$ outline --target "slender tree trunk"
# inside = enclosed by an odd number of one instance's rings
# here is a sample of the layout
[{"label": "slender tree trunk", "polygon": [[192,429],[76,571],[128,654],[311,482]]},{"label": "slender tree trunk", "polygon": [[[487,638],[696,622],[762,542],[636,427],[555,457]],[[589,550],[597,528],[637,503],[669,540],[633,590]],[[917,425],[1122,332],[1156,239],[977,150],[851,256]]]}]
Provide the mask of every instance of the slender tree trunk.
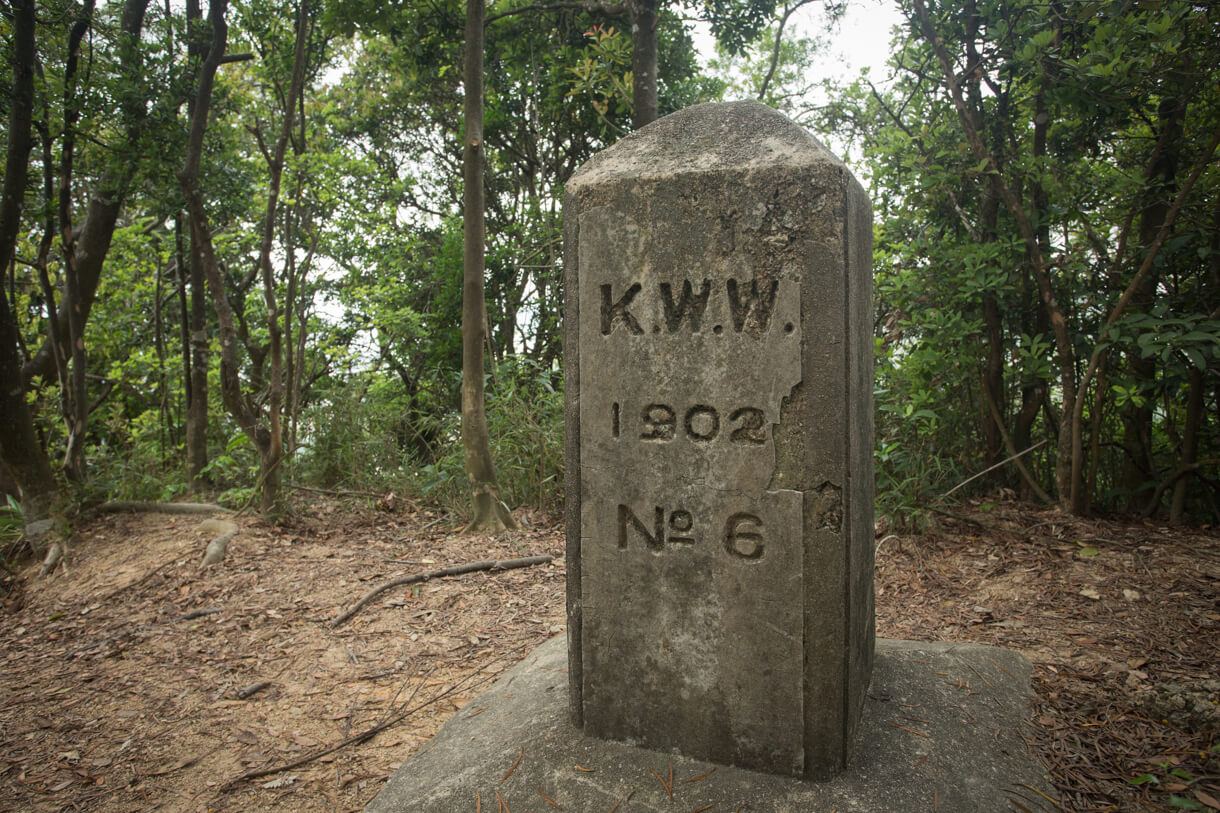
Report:
[{"label": "slender tree trunk", "polygon": [[88,412],[88,397],[86,385],[87,359],[83,333],[85,321],[82,315],[81,298],[72,226],[72,181],[74,165],[75,129],[80,114],[80,102],[77,91],[77,69],[81,43],[92,24],[93,2],[89,0],[81,9],[70,31],[64,78],[64,114],[58,194],[58,214],[64,262],[65,302],[73,303],[62,311],[67,323],[71,360],[68,392],[64,401],[68,408],[63,417],[67,426],[67,440],[63,469],[69,479],[82,484],[86,479],[85,446]]},{"label": "slender tree trunk", "polygon": [[[48,461],[37,436],[25,396],[17,325],[7,297],[0,295],[0,426],[0,460],[19,486],[27,536],[36,554],[41,555],[45,546],[64,530],[59,504],[59,490]],[[8,142],[0,212],[0,267],[7,267],[11,262],[20,228],[23,199],[26,185],[33,113],[35,60],[35,0],[12,0],[12,83],[9,102]]]},{"label": "slender tree trunk", "polygon": [[164,270],[158,268],[154,273],[154,298],[153,302],[154,312],[154,347],[157,360],[157,377],[159,412],[158,418],[161,465],[166,464],[166,431],[171,425],[166,369],[165,329],[162,300]]},{"label": "slender tree trunk", "polygon": [[221,350],[221,393],[225,406],[252,443],[262,459],[269,452],[270,442],[266,429],[259,425],[257,414],[247,402],[241,388],[237,350],[238,338],[233,311],[217,261],[198,177],[202,154],[202,148],[216,72],[221,62],[227,42],[227,25],[224,18],[227,10],[227,0],[213,0],[209,9],[210,45],[200,67],[191,117],[185,163],[178,175],[189,214],[193,247],[197,247],[202,268],[207,280],[218,321]]},{"label": "slender tree trunk", "polygon": [[197,241],[192,237],[189,259],[190,301],[191,395],[188,405],[187,425],[188,469],[190,474],[192,491],[198,493],[206,489],[210,482],[204,473],[209,461],[207,443],[209,411],[208,406],[209,398],[208,375],[210,360],[210,351],[207,327],[207,300],[206,277],[202,255]]},{"label": "slender tree trunk", "polygon": [[[294,204],[284,219],[283,238],[285,262],[286,290],[284,300],[284,344],[287,350],[284,361],[285,375],[285,435],[284,444],[285,453],[290,456],[295,448],[294,431],[293,432],[295,414],[294,383],[297,371],[297,359],[295,351],[296,332],[294,326],[296,316],[297,280],[294,233],[298,219],[299,204]],[[299,179],[295,186],[294,197],[299,201],[301,191]]]},{"label": "slender tree trunk", "polygon": [[633,128],[638,129],[656,120],[658,113],[658,0],[627,0],[632,27],[633,115],[632,120]]},{"label": "slender tree trunk", "polygon": [[[999,303],[993,291],[985,291],[981,298],[981,312],[985,345],[985,365],[982,378],[983,434],[985,462],[990,467],[1003,459],[1007,399],[1004,384],[1004,357],[1002,316]],[[994,176],[989,176],[983,184],[979,222],[979,238],[982,243],[994,243],[997,238],[999,212],[1001,203]],[[981,60],[976,47],[982,20],[975,1],[969,0],[964,4],[965,32],[964,40],[969,63],[976,64]],[[970,119],[980,134],[986,133],[982,113],[981,73],[976,72],[964,80]],[[1002,138],[996,137],[990,150],[999,162],[1003,151]],[[994,484],[1002,483],[1006,472],[998,467],[989,477]],[[1003,106],[1006,101],[1002,96],[998,101]]]},{"label": "slender tree trunk", "polygon": [[[208,463],[207,446],[209,345],[207,331],[207,284],[201,242],[195,235],[195,224],[188,207],[188,222],[191,227],[189,262],[190,300],[189,330],[190,352],[190,375],[187,404],[187,464],[192,492],[197,494],[206,490],[208,483],[204,471]],[[193,26],[202,24],[202,13],[198,0],[186,0],[188,56],[192,65],[206,56],[198,37],[188,35]],[[195,121],[199,96],[198,92],[188,100],[188,112],[191,122]]]},{"label": "slender tree trunk", "polygon": [[268,420],[265,426],[257,410],[250,403],[242,390],[237,352],[238,333],[234,315],[215,254],[198,180],[203,141],[216,71],[223,59],[228,29],[224,19],[228,0],[214,0],[208,12],[212,36],[209,48],[201,66],[191,121],[185,165],[178,175],[190,214],[193,241],[197,243],[219,323],[221,346],[221,391],[225,406],[254,445],[260,460],[260,506],[264,513],[273,513],[280,508],[283,448],[282,443],[283,368],[282,335],[270,258],[285,154],[297,101],[303,90],[308,8],[304,2],[299,9],[292,77],[282,128],[269,162],[270,182],[257,269],[262,279],[270,336],[267,352],[270,356]]},{"label": "slender tree trunk", "polygon": [[[1190,467],[1197,462],[1199,434],[1204,412],[1204,380],[1203,373],[1192,365],[1189,371],[1189,384],[1186,417],[1183,432],[1179,466]],[[1170,524],[1179,524],[1184,521],[1187,489],[1193,476],[1193,472],[1185,474],[1175,483],[1170,510]]]},{"label": "slender tree trunk", "polygon": [[1097,493],[1097,478],[1100,461],[1101,430],[1106,402],[1109,394],[1109,382],[1106,371],[1106,364],[1109,352],[1104,350],[1098,370],[1098,376],[1094,392],[1090,432],[1090,446],[1087,475],[1085,481],[1085,512],[1091,511],[1091,501]]},{"label": "slender tree trunk", "polygon": [[[22,366],[22,379],[27,388],[36,376],[49,381],[56,373],[55,347],[59,346],[62,357],[70,357],[72,350],[69,313],[79,320],[82,332],[88,318],[127,189],[138,165],[137,161],[114,161],[105,169],[87,204],[86,215],[79,236],[74,241],[72,254],[76,277],[75,296],[65,290],[59,311],[66,315],[60,322],[58,332],[47,336],[40,347]],[[140,40],[144,16],[149,0],[126,0],[121,15],[121,31],[119,43],[122,71],[129,87],[140,88],[143,84]],[[119,107],[126,131],[127,150],[136,152],[147,117],[146,100],[132,91],[121,95]]]},{"label": "slender tree trunk", "polygon": [[462,402],[462,441],[467,475],[472,493],[474,517],[467,530],[498,530],[516,527],[512,516],[500,498],[495,468],[491,455],[485,411],[483,350],[487,320],[484,287],[485,265],[483,105],[483,34],[484,0],[467,0],[464,118],[465,124],[463,155],[464,192],[464,253],[462,323],[463,355]]},{"label": "slender tree trunk", "polygon": [[[1165,96],[1158,108],[1159,135],[1155,149],[1157,157],[1149,167],[1147,183],[1143,191],[1143,206],[1140,214],[1139,239],[1141,248],[1147,251],[1154,242],[1166,219],[1174,192],[1182,139],[1182,120],[1185,115],[1185,105],[1179,93]],[[1126,452],[1122,473],[1122,483],[1127,493],[1127,511],[1138,512],[1147,501],[1147,495],[1139,493],[1155,475],[1156,465],[1152,454],[1153,398],[1147,398],[1142,405],[1130,400],[1123,410],[1123,445]],[[1138,347],[1126,353],[1129,376],[1143,392],[1154,392],[1157,367],[1155,359],[1144,357]],[[1153,304],[1160,275],[1156,267],[1141,280],[1134,292],[1130,308],[1145,313]],[[1184,486],[1188,478],[1182,478],[1177,485]]]},{"label": "slender tree trunk", "polygon": [[191,491],[196,494],[204,491],[208,484],[203,472],[208,463],[207,447],[208,393],[207,379],[209,359],[206,325],[206,293],[203,267],[197,241],[191,240],[189,254],[183,250],[181,236],[181,218],[176,216],[175,223],[179,246],[178,251],[181,316],[186,399],[185,423],[187,470]]},{"label": "slender tree trunk", "polygon": [[306,45],[309,25],[309,8],[307,0],[302,0],[298,9],[292,76],[280,133],[269,161],[269,186],[259,258],[269,335],[268,431],[266,449],[260,447],[260,472],[262,481],[261,508],[264,513],[274,513],[280,510],[283,454],[284,368],[283,331],[275,288],[275,279],[271,258],[282,178],[287,148],[291,137],[298,99],[303,95]]},{"label": "slender tree trunk", "polygon": [[1066,319],[1055,294],[1044,254],[1039,244],[1036,229],[1020,199],[1003,178],[999,164],[989,150],[973,120],[963,98],[960,83],[943,42],[936,30],[923,0],[914,0],[914,7],[920,28],[935,52],[967,142],[976,155],[995,176],[996,188],[1017,225],[1023,240],[1055,342],[1062,402],[1059,435],[1057,441],[1056,474],[1059,502],[1065,508],[1074,510],[1081,489],[1074,487],[1073,464],[1074,440],[1079,440],[1073,434],[1073,419],[1077,397],[1075,354]]}]

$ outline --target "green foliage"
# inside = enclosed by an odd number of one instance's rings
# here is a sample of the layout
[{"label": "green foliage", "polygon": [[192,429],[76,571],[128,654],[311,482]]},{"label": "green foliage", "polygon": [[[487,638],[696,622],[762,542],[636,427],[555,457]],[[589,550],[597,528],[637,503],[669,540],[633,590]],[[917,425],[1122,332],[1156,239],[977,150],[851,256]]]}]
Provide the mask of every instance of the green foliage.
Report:
[{"label": "green foliage", "polygon": [[[913,23],[896,43],[893,83],[874,89],[866,78],[819,98],[810,74],[825,37],[784,38],[771,71],[776,20],[771,0],[661,4],[658,29],[661,113],[726,94],[757,96],[804,121],[846,140],[875,202],[877,508],[900,525],[918,525],[926,507],[958,482],[1019,450],[1063,432],[1064,380],[1079,382],[1096,350],[1104,363],[1084,397],[1081,444],[1091,459],[1090,494],[1100,509],[1132,508],[1188,459],[1215,458],[1220,447],[1220,286],[1220,174],[1206,161],[1173,229],[1121,319],[1108,318],[1151,247],[1156,230],[1220,122],[1220,92],[1205,71],[1220,59],[1214,20],[1197,3],[1089,1],[1049,16],[1040,1],[965,6],[928,0],[932,25],[958,71],[965,102],[994,161],[982,160],[965,137],[931,44]],[[315,9],[309,42],[308,90],[291,144],[273,233],[274,295],[301,344],[292,358],[301,382],[286,420],[288,481],[362,490],[408,490],[457,510],[468,498],[460,441],[461,185],[462,1],[389,5],[343,0]],[[486,128],[488,368],[486,409],[505,502],[557,511],[562,497],[562,398],[558,389],[563,307],[562,186],[579,165],[630,128],[632,43],[628,21],[574,8],[530,8],[487,24]],[[91,38],[90,71],[81,75],[74,210],[77,220],[107,170],[130,168],[127,196],[85,337],[89,359],[91,489],[116,497],[163,500],[184,494],[185,370],[180,287],[191,236],[176,227],[187,102],[194,74],[180,8],[154,7],[136,53],[117,37],[117,4],[99,8]],[[202,182],[224,280],[239,323],[238,374],[252,408],[265,411],[269,386],[267,307],[255,265],[268,193],[266,153],[283,110],[297,5],[238,0],[230,8],[231,50],[256,57],[221,69],[206,139]],[[35,151],[17,259],[5,287],[27,350],[48,331],[47,303],[35,271],[53,195],[43,200],[41,150]],[[220,406],[215,342],[209,363],[211,461],[205,474],[229,504],[244,505],[256,484],[258,455]],[[64,38],[59,15],[40,16],[39,119],[45,122],[53,169],[62,149]],[[66,442],[59,385],[49,379],[29,393],[50,458],[60,459]],[[1028,212],[1049,271],[1050,291],[1040,290],[1018,219],[999,198],[1002,179]],[[1209,470],[1190,477],[1185,509],[1199,519],[1220,516],[1220,487]],[[710,21],[722,49],[711,74],[700,69],[682,12]],[[1060,461],[1053,441],[1024,458],[1043,488],[1053,489]],[[1061,359],[1045,298],[1060,303],[1073,361]],[[1009,466],[965,489],[1025,488]],[[52,285],[62,290],[64,259],[55,228],[46,264]],[[125,121],[147,115],[136,149],[125,148]],[[1202,417],[1195,427],[1187,403],[1202,392]],[[987,394],[992,387],[1004,432],[997,432]],[[530,4],[497,2],[492,17]],[[836,2],[821,12],[828,24],[842,8]]]},{"label": "green foliage", "polygon": [[[969,476],[1044,438],[1051,441],[1023,459],[1046,491],[1072,485],[1055,440],[1079,431],[1080,487],[1100,509],[1141,508],[1155,487],[1187,458],[1188,395],[1202,387],[1206,417],[1193,429],[1198,459],[1214,457],[1220,440],[1215,421],[1219,294],[1215,273],[1217,175],[1213,161],[1205,165],[1165,243],[1115,325],[1104,327],[1143,262],[1193,163],[1207,158],[1208,140],[1220,121],[1220,96],[1199,68],[1220,58],[1212,20],[1190,3],[1087,2],[1057,18],[1038,2],[968,6],[928,1],[928,23],[952,65],[974,67],[954,80],[989,159],[980,159],[948,91],[941,64],[912,3],[902,3],[910,24],[897,41],[889,87],[874,87],[866,78],[832,91],[816,119],[860,152],[876,210],[875,253],[878,395],[879,481],[882,505],[910,510],[936,492],[937,478]],[[1191,480],[1186,508],[1199,519],[1220,513],[1211,473]],[[1041,290],[1022,227],[1000,184],[1005,185],[1028,221],[1046,265],[1049,290]],[[1073,428],[1063,382],[1085,387],[1084,372],[1095,353],[1102,353],[1097,375],[1082,394],[1083,419]],[[1010,487],[1031,493],[1010,465],[968,486],[967,492]],[[1055,322],[1061,314],[1071,360],[1056,346]],[[1005,431],[998,431],[988,403],[990,390]]]},{"label": "green foliage", "polygon": [[24,542],[25,523],[24,514],[20,502],[11,495],[5,494],[5,505],[0,505],[0,564],[6,565],[16,559]]},{"label": "green foliage", "polygon": [[[542,510],[557,512],[563,505],[563,392],[556,387],[557,371],[544,369],[526,359],[510,359],[499,366],[494,377],[489,376],[486,385],[486,406],[492,455],[497,464],[501,498],[510,506],[533,505]],[[460,435],[460,411],[454,410],[443,418],[440,435],[454,439],[436,460],[420,466],[410,479],[410,489],[458,514],[464,512],[469,500]]]},{"label": "green foliage", "polygon": [[406,472],[410,471],[413,433],[419,429],[409,417],[408,404],[398,381],[371,373],[366,373],[325,391],[306,411],[302,418],[301,444],[293,464],[294,480],[324,487],[357,490],[393,490],[399,487]]},{"label": "green foliage", "polygon": [[630,38],[611,25],[599,24],[593,26],[585,35],[589,39],[588,55],[580,63],[568,69],[574,76],[568,97],[588,97],[588,102],[603,120],[611,127],[610,113],[621,120],[629,117],[633,106],[633,85],[631,72],[632,54],[632,44]]},{"label": "green foliage", "polygon": [[[1153,787],[1160,786],[1164,780],[1180,788],[1183,784],[1189,785],[1194,783],[1198,780],[1188,771],[1176,765],[1174,759],[1166,759],[1154,765],[1154,772],[1150,772],[1128,779],[1128,783],[1135,786],[1146,785]],[[1193,799],[1170,791],[1167,801],[1169,808],[1189,810],[1205,810],[1209,808]]]}]

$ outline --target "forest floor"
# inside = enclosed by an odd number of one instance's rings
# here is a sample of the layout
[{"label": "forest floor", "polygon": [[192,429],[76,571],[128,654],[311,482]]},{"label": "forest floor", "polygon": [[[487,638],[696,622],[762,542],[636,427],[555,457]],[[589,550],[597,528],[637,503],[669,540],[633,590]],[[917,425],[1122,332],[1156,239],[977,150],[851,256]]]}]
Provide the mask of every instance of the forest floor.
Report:
[{"label": "forest floor", "polygon": [[[0,695],[0,810],[355,811],[460,708],[533,647],[564,630],[563,527],[545,515],[522,515],[524,530],[507,535],[462,537],[449,519],[412,506],[395,513],[319,497],[298,504],[293,521],[277,527],[246,516],[221,565],[199,568],[206,537],[195,530],[201,518],[160,514],[103,514],[78,526],[67,567],[39,580],[35,564],[4,576]],[[1220,536],[1210,529],[1171,529],[1148,523],[1077,519],[1005,501],[973,501],[919,535],[881,537],[876,575],[878,634],[885,637],[985,643],[1019,649],[1036,664],[1029,744],[1044,763],[1066,810],[1220,809]],[[551,564],[442,578],[389,590],[335,630],[329,624],[375,586],[393,578],[477,560],[517,558],[552,553]],[[378,733],[331,750],[380,726]]]}]

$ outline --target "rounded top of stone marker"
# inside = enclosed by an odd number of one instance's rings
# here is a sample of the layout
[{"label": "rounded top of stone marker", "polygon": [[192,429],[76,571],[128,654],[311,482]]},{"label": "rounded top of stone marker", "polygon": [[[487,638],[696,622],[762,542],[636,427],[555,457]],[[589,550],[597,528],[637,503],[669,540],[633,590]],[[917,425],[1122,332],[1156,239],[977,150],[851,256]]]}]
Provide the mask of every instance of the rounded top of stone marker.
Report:
[{"label": "rounded top of stone marker", "polygon": [[804,166],[832,164],[847,170],[843,163],[805,129],[781,113],[755,100],[724,103],[705,103],[686,108],[657,120],[595,155],[578,169],[567,183],[567,191],[576,191],[581,187],[619,179],[663,176],[699,172],[734,171],[781,166]]}]

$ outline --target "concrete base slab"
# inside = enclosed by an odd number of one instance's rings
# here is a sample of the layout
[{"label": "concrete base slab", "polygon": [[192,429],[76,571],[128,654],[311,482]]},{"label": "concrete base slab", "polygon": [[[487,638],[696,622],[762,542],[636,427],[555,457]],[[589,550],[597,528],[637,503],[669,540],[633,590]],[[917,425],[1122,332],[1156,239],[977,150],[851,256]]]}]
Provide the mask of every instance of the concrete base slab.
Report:
[{"label": "concrete base slab", "polygon": [[448,722],[426,748],[399,768],[365,810],[371,813],[445,813],[501,810],[538,812],[556,809],[579,812],[690,811],[776,813],[835,811],[973,813],[1010,810],[1051,811],[1055,794],[1021,736],[1029,724],[1030,662],[1014,651],[977,645],[878,640],[873,677],[849,769],[831,781],[816,782],[759,773],[587,737],[568,721],[566,642],[561,636],[545,643]]}]

